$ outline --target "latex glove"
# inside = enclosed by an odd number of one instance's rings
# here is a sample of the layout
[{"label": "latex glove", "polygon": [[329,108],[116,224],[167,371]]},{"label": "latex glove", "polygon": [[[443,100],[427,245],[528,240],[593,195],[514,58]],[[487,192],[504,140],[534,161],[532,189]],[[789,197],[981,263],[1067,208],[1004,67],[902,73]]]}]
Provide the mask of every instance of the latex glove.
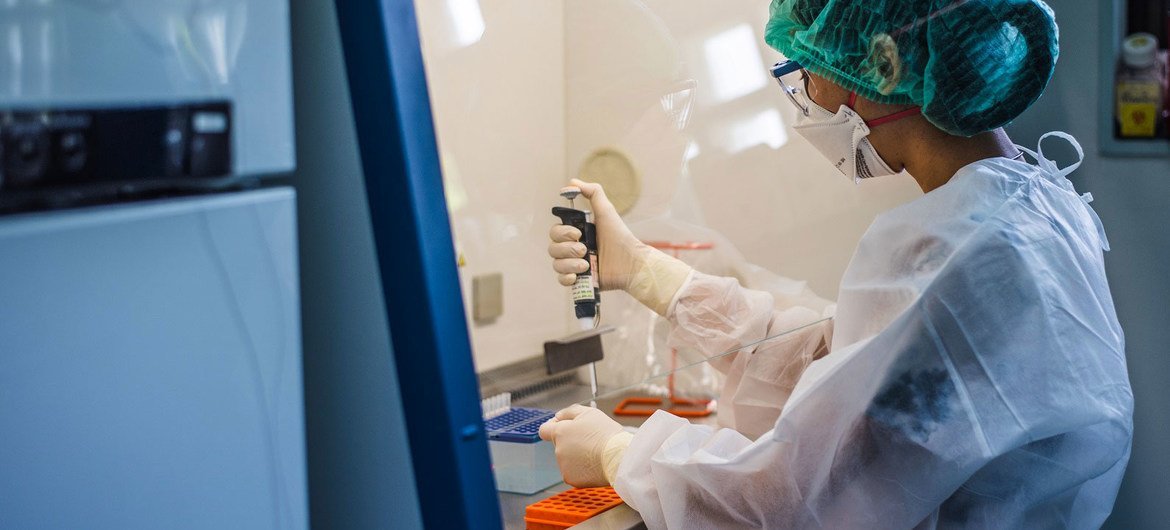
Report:
[{"label": "latex glove", "polygon": [[565,482],[575,487],[598,487],[610,484],[632,435],[625,432],[619,424],[600,410],[579,405],[573,405],[558,412],[555,417],[541,426],[539,433],[541,438],[554,444],[556,457]]},{"label": "latex glove", "polygon": [[[600,185],[573,179],[570,184],[581,189],[582,196],[589,200],[599,242],[598,257],[599,283],[602,290],[623,289],[648,307],[665,316],[671,301],[691,273],[691,267],[642,242],[629,230]],[[578,275],[588,269],[585,244],[579,242],[581,235],[580,231],[568,225],[554,225],[550,231],[551,243],[547,252],[554,259],[553,266],[562,285],[572,286]]]}]

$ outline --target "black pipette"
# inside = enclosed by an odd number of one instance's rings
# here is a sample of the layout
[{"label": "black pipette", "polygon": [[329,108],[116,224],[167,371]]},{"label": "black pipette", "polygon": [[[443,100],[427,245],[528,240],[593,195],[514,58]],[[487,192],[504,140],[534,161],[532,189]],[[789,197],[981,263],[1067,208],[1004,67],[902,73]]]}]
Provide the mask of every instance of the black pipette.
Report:
[{"label": "black pipette", "polygon": [[[569,200],[570,208],[554,207],[551,212],[560,219],[562,223],[578,229],[582,235],[580,240],[586,247],[586,259],[588,263],[588,270],[577,274],[577,279],[571,288],[575,315],[582,330],[591,330],[599,326],[600,298],[598,259],[598,241],[595,223],[589,222],[589,212],[575,209],[574,199],[582,193],[579,188],[571,186],[562,189],[560,195]],[[598,393],[597,376],[595,363],[589,363],[592,399],[590,404],[596,409],[596,398]]]}]

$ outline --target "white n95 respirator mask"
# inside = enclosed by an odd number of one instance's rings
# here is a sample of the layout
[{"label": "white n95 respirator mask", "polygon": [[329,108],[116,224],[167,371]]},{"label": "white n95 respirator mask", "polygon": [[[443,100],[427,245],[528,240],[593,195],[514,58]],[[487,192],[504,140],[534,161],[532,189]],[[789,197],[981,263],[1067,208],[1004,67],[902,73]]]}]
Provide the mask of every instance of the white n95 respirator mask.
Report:
[{"label": "white n95 respirator mask", "polygon": [[851,107],[857,96],[851,94],[850,105],[842,105],[835,114],[809,100],[807,115],[799,111],[793,128],[824,156],[847,178],[856,183],[863,179],[893,175],[897,173],[881,158],[868,139],[871,127],[918,113],[918,108],[904,111],[866,123]]}]

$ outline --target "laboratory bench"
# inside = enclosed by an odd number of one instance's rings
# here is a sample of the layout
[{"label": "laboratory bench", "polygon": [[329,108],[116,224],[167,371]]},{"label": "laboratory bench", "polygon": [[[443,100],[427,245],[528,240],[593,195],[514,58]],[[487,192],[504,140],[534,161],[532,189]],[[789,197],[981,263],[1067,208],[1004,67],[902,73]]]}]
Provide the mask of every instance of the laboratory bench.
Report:
[{"label": "laboratory bench", "polygon": [[[588,402],[590,396],[590,389],[588,385],[574,382],[552,386],[547,390],[512,401],[515,406],[542,408],[556,410],[574,403]],[[503,492],[499,492],[500,506],[504,521],[504,527],[508,530],[523,530],[525,526],[524,515],[527,506],[572,488],[563,482],[531,495]],[[638,513],[626,504],[621,504],[573,527],[584,530],[625,530],[646,528]],[[604,411],[624,426],[631,427],[639,427],[647,417],[633,416],[614,416],[612,412],[619,402],[630,394],[619,394],[600,397],[597,401],[598,408]],[[693,423],[715,424],[715,414],[702,418],[690,419]]]}]

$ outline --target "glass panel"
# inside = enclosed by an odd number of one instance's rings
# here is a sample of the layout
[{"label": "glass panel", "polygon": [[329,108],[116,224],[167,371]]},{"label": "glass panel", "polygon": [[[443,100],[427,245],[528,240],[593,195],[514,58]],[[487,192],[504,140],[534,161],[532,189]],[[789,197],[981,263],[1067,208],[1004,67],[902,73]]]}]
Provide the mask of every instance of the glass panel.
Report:
[{"label": "glass panel", "polygon": [[[699,412],[715,412],[715,403],[724,389],[721,385],[728,374],[741,374],[766,364],[781,371],[788,367],[788,374],[795,375],[814,358],[827,351],[823,338],[831,329],[831,318],[818,318],[802,321],[766,338],[708,356],[698,349],[684,346],[670,349],[670,365],[650,374],[634,383],[623,386],[604,383],[597,397],[581,398],[577,404],[597,406],[616,415],[633,415],[640,410],[670,409],[686,417],[707,416]],[[633,398],[627,414],[619,411],[617,403],[628,398]],[[617,358],[608,361],[618,363],[629,360]]]},{"label": "glass panel", "polygon": [[[587,367],[552,376],[544,372],[543,345],[579,331],[568,288],[558,284],[548,251],[553,206],[569,206],[558,192],[574,176],[602,183],[634,235],[708,274],[736,279],[743,286],[772,296],[752,314],[733,317],[745,322],[794,305],[805,308],[809,317],[741,333],[736,348],[785,334],[820,319],[836,295],[837,285],[858,240],[876,214],[921,194],[909,176],[872,180],[857,186],[845,179],[791,128],[797,110],[770,77],[769,66],[783,58],[761,41],[768,10],[755,0],[593,0],[481,2],[474,0],[416,1],[446,187],[476,363],[485,397],[511,391],[518,405],[555,409],[590,398]],[[614,396],[669,394],[671,384],[684,399],[720,398],[727,368],[704,360],[723,351],[707,351],[700,343],[667,343],[674,325],[620,290],[601,294],[601,324],[616,328],[603,338],[605,359],[596,365],[603,405],[611,412]],[[684,366],[691,366],[672,378],[661,375]]]}]

